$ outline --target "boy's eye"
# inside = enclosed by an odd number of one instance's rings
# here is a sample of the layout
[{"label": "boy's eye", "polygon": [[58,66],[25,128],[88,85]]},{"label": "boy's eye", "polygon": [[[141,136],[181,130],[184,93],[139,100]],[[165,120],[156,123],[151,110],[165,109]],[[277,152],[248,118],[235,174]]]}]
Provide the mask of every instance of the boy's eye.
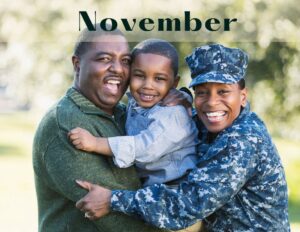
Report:
[{"label": "boy's eye", "polygon": [[136,73],[134,74],[133,75],[133,76],[140,79],[144,79],[144,75],[142,74]]},{"label": "boy's eye", "polygon": [[156,77],[157,82],[158,81],[162,81],[166,80],[165,77]]}]

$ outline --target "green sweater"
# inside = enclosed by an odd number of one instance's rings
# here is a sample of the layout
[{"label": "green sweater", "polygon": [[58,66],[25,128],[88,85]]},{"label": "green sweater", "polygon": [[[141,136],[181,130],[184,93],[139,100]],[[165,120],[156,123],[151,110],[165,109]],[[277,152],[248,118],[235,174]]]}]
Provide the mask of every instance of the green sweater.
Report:
[{"label": "green sweater", "polygon": [[73,88],[71,88],[61,100],[45,115],[40,124],[35,135],[33,150],[33,163],[38,204],[39,226],[39,232],[58,232],[62,231],[83,232],[94,232],[98,231],[109,232],[120,232],[124,231],[131,232],[163,231],[147,225],[141,221],[119,213],[112,213],[96,221],[91,221],[84,217],[84,213],[79,210],[75,207],[75,203],[87,193],[84,189],[80,188],[75,182],[76,179],[85,180],[113,189],[129,189],[134,190],[140,187],[139,180],[133,167],[122,169],[116,167],[111,158],[84,152],[75,149],[68,139],[67,134],[70,130],[76,127],[81,127],[86,129],[96,136],[108,137],[124,135],[125,113],[125,107],[119,104],[115,108],[114,117],[107,114],[98,108],[91,102]]}]

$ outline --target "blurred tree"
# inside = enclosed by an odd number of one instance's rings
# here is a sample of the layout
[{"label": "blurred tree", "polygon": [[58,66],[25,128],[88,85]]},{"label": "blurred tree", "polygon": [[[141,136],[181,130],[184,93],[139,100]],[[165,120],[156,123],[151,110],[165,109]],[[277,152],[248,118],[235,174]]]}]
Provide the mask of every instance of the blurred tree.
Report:
[{"label": "blurred tree", "polygon": [[[113,0],[101,0],[96,1],[90,0],[83,2],[67,0],[37,1],[29,0],[17,1],[1,0],[0,5],[0,50],[1,54],[0,65],[0,86],[5,86],[7,95],[11,96],[21,103],[30,107],[39,107],[44,104],[47,109],[52,101],[61,96],[73,80],[71,58],[73,46],[78,32],[78,11],[85,10],[92,14],[96,9],[98,18],[112,17],[116,19],[133,17],[137,18],[146,17],[182,17],[184,11],[190,11],[192,16],[202,19],[214,17],[219,18],[237,18],[239,23],[233,27],[230,32],[216,32],[209,33],[204,30],[198,32],[184,33],[171,32],[166,34],[142,32],[142,37],[147,38],[155,36],[165,37],[174,42],[184,41],[181,43],[174,43],[180,53],[181,61],[182,85],[187,85],[189,81],[189,75],[183,59],[194,47],[209,43],[222,43],[228,46],[234,46],[242,48],[250,54],[250,62],[247,77],[247,82],[251,93],[250,98],[254,110],[258,112],[267,122],[273,132],[281,136],[300,138],[300,73],[299,69],[300,63],[299,55],[300,47],[300,5],[293,0],[256,0],[252,1],[240,0],[232,0],[228,1],[216,0],[209,1],[151,0],[140,1],[130,0],[122,2]],[[141,38],[134,33],[129,37],[131,41],[137,41]]]}]

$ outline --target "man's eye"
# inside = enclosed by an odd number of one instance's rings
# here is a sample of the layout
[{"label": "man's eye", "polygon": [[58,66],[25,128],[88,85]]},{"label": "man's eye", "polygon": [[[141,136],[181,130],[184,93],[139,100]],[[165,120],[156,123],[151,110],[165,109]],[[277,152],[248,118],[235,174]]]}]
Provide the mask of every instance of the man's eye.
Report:
[{"label": "man's eye", "polygon": [[110,57],[100,57],[96,59],[99,61],[104,62],[109,62],[110,61]]},{"label": "man's eye", "polygon": [[130,65],[131,63],[131,59],[127,58],[122,60],[123,64]]}]

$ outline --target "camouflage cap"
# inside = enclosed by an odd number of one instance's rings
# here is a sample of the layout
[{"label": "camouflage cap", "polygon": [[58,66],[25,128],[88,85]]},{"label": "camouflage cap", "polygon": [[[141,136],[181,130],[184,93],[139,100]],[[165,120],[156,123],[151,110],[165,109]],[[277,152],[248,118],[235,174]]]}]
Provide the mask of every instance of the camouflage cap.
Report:
[{"label": "camouflage cap", "polygon": [[215,44],[211,45],[207,45],[195,48],[191,55],[190,55],[185,58],[188,65],[190,69],[191,73],[192,80],[189,87],[192,87],[204,83],[208,82],[212,82],[230,84],[236,83],[244,77],[248,63],[248,56],[245,52],[240,49],[236,48],[228,48],[223,46],[219,44]]}]

